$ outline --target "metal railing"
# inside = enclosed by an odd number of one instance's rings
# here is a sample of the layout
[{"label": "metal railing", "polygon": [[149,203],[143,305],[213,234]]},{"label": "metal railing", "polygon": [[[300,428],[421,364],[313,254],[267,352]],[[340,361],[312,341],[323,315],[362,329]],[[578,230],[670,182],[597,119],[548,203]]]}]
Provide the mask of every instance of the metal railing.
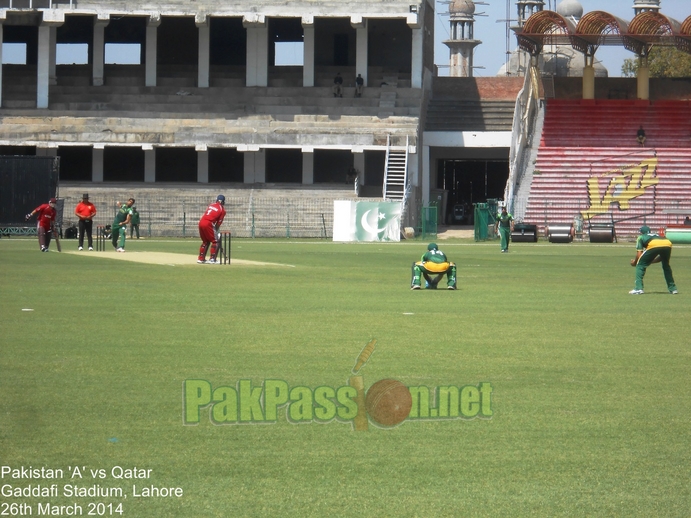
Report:
[{"label": "metal railing", "polygon": [[530,66],[526,74],[524,84],[517,97],[512,128],[509,164],[509,177],[505,188],[504,199],[508,206],[509,211],[516,211],[513,206],[514,200],[514,190],[519,178],[523,173],[524,166],[525,152],[529,145],[538,108],[538,96],[539,90],[538,71],[537,67]]}]

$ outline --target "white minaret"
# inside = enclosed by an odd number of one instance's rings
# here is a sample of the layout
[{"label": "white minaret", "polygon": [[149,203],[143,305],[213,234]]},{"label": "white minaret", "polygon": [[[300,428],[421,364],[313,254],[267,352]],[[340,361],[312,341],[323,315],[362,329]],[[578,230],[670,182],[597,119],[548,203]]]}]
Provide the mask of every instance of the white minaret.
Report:
[{"label": "white minaret", "polygon": [[635,0],[633,7],[635,15],[648,11],[656,13],[660,11],[660,0]]},{"label": "white minaret", "polygon": [[442,42],[450,48],[450,68],[449,75],[452,77],[473,77],[473,51],[476,46],[482,43],[480,40],[476,40],[473,33],[475,6],[472,0],[452,0],[449,5],[450,25],[450,39]]}]

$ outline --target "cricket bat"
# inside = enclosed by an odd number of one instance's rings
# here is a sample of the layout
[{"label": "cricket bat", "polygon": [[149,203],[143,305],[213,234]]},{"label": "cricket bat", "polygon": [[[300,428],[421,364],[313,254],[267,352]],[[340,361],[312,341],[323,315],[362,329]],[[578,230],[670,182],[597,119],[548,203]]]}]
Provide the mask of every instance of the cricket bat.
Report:
[{"label": "cricket bat", "polygon": [[55,230],[53,230],[53,234],[58,252],[61,252],[61,244],[59,235],[59,231]]},{"label": "cricket bat", "polygon": [[374,350],[377,340],[373,338],[361,351],[351,372],[353,374],[349,379],[349,385],[355,388],[357,392],[355,400],[358,408],[357,414],[353,421],[353,428],[357,431],[366,431],[368,428],[368,420],[366,408],[366,401],[363,376],[358,375],[359,371],[369,359]]},{"label": "cricket bat", "polygon": [[369,359],[374,350],[377,340],[373,338],[362,350],[357,358],[356,363],[354,367],[351,372],[355,375],[358,374],[359,371]]}]

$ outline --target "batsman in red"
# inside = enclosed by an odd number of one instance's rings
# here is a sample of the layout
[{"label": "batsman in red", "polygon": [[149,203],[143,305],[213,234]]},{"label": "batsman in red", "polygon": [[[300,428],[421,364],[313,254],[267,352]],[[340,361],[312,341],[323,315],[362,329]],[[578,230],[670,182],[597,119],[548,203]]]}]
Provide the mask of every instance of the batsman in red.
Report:
[{"label": "batsman in red", "polygon": [[41,252],[48,252],[51,239],[54,229],[57,216],[56,206],[57,202],[56,198],[51,198],[48,203],[41,205],[25,216],[27,221],[36,214],[37,216],[37,233]]},{"label": "batsman in red", "polygon": [[[224,208],[225,200],[224,195],[219,195],[214,203],[210,204],[201,218],[199,222],[199,231],[202,242],[199,252],[197,263],[202,264],[215,264],[218,251],[219,245],[218,241],[219,237],[219,230],[223,222],[226,212]],[[211,245],[210,258],[207,263],[206,256],[209,245]]]}]

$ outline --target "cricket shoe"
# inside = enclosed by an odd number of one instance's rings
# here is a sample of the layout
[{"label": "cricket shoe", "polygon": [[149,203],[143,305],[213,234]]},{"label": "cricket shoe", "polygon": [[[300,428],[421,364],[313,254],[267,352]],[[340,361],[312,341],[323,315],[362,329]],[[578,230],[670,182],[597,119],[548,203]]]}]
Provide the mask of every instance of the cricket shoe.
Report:
[{"label": "cricket shoe", "polygon": [[670,294],[674,294],[672,295],[678,294],[678,292],[675,288],[675,290],[670,291]]},{"label": "cricket shoe", "polygon": [[89,247],[88,249],[89,251],[93,251],[93,247]]},{"label": "cricket shoe", "polygon": [[120,247],[119,249],[118,247],[116,251],[119,252],[124,253],[125,251],[125,249]]},{"label": "cricket shoe", "polygon": [[206,262],[206,260],[198,259],[197,262],[199,264],[205,264]]},{"label": "cricket shoe", "polygon": [[210,259],[205,263],[208,264],[215,264],[218,262],[214,259]]},{"label": "cricket shoe", "polygon": [[455,290],[458,289],[454,286],[447,286],[447,289],[450,290]]},{"label": "cricket shoe", "polygon": [[636,295],[644,294],[644,291],[642,290],[635,289],[630,291],[629,290],[629,294]]},{"label": "cricket shoe", "polygon": [[413,285],[411,288],[411,290],[419,290],[422,288],[418,285]]},{"label": "cricket shoe", "polygon": [[82,251],[83,249],[83,247],[79,246],[78,249],[78,251]]}]

